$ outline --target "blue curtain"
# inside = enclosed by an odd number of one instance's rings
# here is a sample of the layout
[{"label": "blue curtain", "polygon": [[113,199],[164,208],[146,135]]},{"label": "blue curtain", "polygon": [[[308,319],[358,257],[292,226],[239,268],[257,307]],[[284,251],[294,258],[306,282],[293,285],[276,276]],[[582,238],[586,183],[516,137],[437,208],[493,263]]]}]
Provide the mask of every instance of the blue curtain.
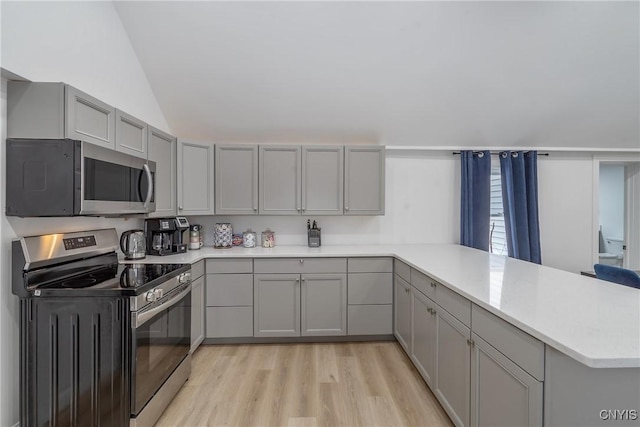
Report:
[{"label": "blue curtain", "polygon": [[508,253],[510,257],[541,264],[541,257],[538,212],[537,163],[537,151],[526,152],[520,151],[505,151],[500,153],[500,158],[503,204],[505,215],[505,223]]},{"label": "blue curtain", "polygon": [[489,151],[474,152],[470,151],[461,151],[461,203],[460,236],[461,244],[470,247],[488,251],[489,247],[490,188],[491,156]]}]

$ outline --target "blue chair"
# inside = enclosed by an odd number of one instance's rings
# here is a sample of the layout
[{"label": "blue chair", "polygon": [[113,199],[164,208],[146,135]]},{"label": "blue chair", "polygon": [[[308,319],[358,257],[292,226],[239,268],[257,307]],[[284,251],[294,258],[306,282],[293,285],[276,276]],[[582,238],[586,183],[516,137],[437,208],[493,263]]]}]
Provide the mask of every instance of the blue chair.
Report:
[{"label": "blue chair", "polygon": [[596,278],[619,284],[640,289],[640,275],[632,270],[610,265],[602,264],[595,264],[594,267]]}]

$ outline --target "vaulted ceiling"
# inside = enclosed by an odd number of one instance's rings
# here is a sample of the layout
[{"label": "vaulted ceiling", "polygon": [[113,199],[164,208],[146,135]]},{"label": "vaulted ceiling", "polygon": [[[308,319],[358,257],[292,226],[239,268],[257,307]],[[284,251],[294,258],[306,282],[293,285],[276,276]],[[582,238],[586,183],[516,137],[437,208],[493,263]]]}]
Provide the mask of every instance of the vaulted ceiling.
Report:
[{"label": "vaulted ceiling", "polygon": [[640,110],[639,3],[635,2],[173,2],[116,2],[114,3],[172,132],[185,137],[223,141],[377,142],[389,145],[470,146],[607,147],[638,148]]}]

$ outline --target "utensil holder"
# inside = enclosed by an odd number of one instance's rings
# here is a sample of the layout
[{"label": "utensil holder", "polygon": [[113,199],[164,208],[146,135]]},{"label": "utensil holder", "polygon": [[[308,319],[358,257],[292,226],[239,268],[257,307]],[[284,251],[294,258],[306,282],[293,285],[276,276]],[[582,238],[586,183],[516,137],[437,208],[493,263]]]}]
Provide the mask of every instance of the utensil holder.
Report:
[{"label": "utensil holder", "polygon": [[308,247],[320,247],[321,245],[321,231],[320,227],[315,229],[309,229],[308,232]]}]

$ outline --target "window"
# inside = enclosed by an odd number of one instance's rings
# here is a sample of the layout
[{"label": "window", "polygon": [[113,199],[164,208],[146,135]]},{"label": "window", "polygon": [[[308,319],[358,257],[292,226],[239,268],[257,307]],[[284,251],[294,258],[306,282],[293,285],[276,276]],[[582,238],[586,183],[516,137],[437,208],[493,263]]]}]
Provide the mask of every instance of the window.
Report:
[{"label": "window", "polygon": [[500,170],[500,164],[498,156],[492,156],[491,180],[490,201],[490,252],[501,255],[507,255],[507,247],[504,212],[502,200],[502,190]]}]

